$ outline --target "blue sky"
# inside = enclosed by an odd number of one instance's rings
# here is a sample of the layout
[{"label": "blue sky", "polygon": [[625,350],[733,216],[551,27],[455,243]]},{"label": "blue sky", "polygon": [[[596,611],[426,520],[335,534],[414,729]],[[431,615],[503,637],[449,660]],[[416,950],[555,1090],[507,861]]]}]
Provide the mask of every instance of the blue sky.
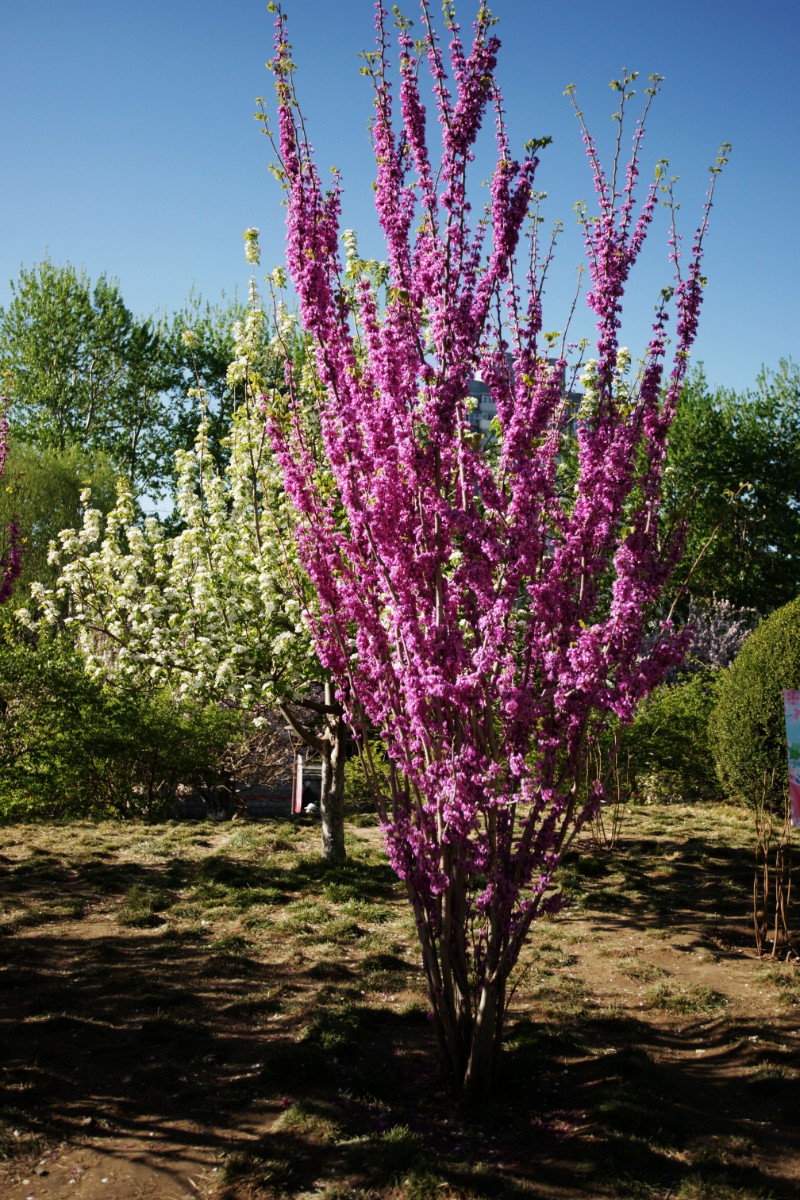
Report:
[{"label": "blue sky", "polygon": [[[247,288],[241,231],[250,224],[261,227],[264,268],[283,259],[281,196],[267,169],[270,151],[253,118],[255,96],[270,96],[271,18],[263,0],[79,0],[0,4],[0,119],[4,170],[0,199],[0,305],[9,300],[8,280],[46,256],[118,278],[127,303],[138,313],[181,307],[193,285],[209,301]],[[546,306],[545,328],[562,329],[581,251],[572,216],[575,200],[591,199],[591,183],[576,121],[562,91],[573,81],[590,125],[604,141],[612,135],[613,96],[607,85],[624,67],[667,77],[650,123],[644,162],[666,157],[677,175],[685,240],[689,241],[706,191],[706,169],[722,140],[734,143],[731,161],[720,183],[705,263],[709,282],[695,357],[704,360],[711,383],[742,388],[751,385],[762,363],[774,366],[780,357],[800,358],[796,214],[799,174],[797,66],[799,0],[680,0],[645,6],[638,0],[575,0],[559,5],[528,0],[494,0],[503,47],[499,66],[513,146],[533,135],[551,135],[555,143],[543,154],[538,185],[548,192],[545,214],[567,226]],[[382,255],[371,210],[372,165],[366,128],[370,112],[369,85],[358,73],[357,51],[372,46],[372,0],[286,0],[301,97],[321,166],[339,165],[345,183],[345,224],[359,230],[362,251]],[[663,225],[656,230],[632,292],[625,336],[635,354],[642,346],[655,299],[669,277]],[[458,14],[467,26],[472,4],[461,0]],[[592,328],[581,306],[575,332]]]}]

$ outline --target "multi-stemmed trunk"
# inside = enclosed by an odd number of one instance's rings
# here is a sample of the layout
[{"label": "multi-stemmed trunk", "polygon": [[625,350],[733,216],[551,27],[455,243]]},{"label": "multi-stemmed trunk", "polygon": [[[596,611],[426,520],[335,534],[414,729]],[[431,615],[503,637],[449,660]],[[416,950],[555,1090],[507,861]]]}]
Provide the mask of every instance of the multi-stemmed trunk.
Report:
[{"label": "multi-stemmed trunk", "polygon": [[484,983],[477,997],[476,1007],[473,1012],[470,995],[459,994],[453,1015],[441,1012],[441,1006],[434,1006],[434,1023],[436,1028],[439,1054],[447,1091],[455,1101],[467,1108],[487,1098],[495,1090],[504,1023],[506,982],[504,978]]},{"label": "multi-stemmed trunk", "polygon": [[[526,901],[514,914],[509,913],[502,880],[498,881],[499,895],[478,912],[475,898],[486,882],[460,865],[462,851],[452,844],[440,847],[439,866],[448,883],[433,901],[429,892],[423,894],[410,879],[405,884],[414,910],[432,1016],[444,1081],[452,1100],[467,1109],[484,1100],[495,1090],[507,1008],[508,982],[530,927],[542,910],[542,895],[535,895],[526,887],[521,867],[509,870],[504,882],[513,889],[523,889],[519,899]],[[575,817],[579,793],[574,781],[582,767],[582,751],[579,747],[558,782],[568,796],[560,826],[550,830],[550,866],[561,860],[593,806],[585,803]],[[521,828],[518,846],[529,844],[535,827],[530,822]]]},{"label": "multi-stemmed trunk", "polygon": [[445,1086],[452,1099],[467,1108],[486,1098],[495,1088],[503,1031],[508,970],[504,965],[487,974],[479,986],[471,979],[466,959],[459,954],[453,955],[446,950],[443,943],[433,939],[427,926],[419,927],[425,974],[440,1063]]}]

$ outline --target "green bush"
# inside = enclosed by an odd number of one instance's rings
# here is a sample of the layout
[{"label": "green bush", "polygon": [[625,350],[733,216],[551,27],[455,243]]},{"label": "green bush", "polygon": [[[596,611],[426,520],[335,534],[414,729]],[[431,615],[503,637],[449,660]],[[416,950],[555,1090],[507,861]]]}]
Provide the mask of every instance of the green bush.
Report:
[{"label": "green bush", "polygon": [[177,704],[169,692],[105,686],[86,675],[79,654],[61,638],[34,646],[14,639],[6,626],[6,639],[0,638],[0,819],[92,817],[105,815],[158,816],[168,808],[178,783],[214,783],[227,745],[241,734],[242,716],[211,705]]},{"label": "green bush", "polygon": [[639,706],[632,723],[626,726],[614,718],[592,737],[587,763],[586,786],[592,786],[596,778],[605,778],[607,799],[609,803],[720,800],[722,796],[709,739],[709,720],[715,704],[719,671],[704,668],[657,687]]},{"label": "green bush", "polygon": [[731,667],[721,674],[717,702],[710,720],[710,737],[719,776],[726,795],[752,805],[761,797],[765,782],[775,778],[774,797],[782,796],[787,779],[786,743],[782,691],[800,687],[800,602],[798,598],[772,614],[747,638]]},{"label": "green bush", "polygon": [[630,771],[636,792],[654,800],[717,800],[722,798],[709,736],[709,721],[715,706],[721,671],[703,670],[659,686],[640,706],[631,727],[623,733],[623,751],[630,755]]}]

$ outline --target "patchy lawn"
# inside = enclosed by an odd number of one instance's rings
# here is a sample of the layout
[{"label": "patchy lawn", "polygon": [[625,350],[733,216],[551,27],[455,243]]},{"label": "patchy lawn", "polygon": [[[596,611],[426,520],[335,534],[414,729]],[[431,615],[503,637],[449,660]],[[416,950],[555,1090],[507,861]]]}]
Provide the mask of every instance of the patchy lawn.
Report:
[{"label": "patchy lawn", "polygon": [[326,872],[317,859],[318,830],[286,821],[227,825],[111,823],[0,827],[0,1034],[4,1091],[0,1125],[0,1194],[7,1200],[79,1197],[83,1200],[263,1200],[280,1197],[412,1200],[495,1197],[673,1200],[756,1200],[800,1195],[800,1126],[798,1119],[800,976],[795,964],[762,962],[754,954],[750,921],[752,858],[748,817],[717,805],[632,810],[613,854],[584,843],[564,866],[565,885],[575,901],[565,915],[536,927],[513,993],[500,1094],[478,1121],[452,1115],[440,1093],[412,922],[374,827],[349,828],[350,863]]}]

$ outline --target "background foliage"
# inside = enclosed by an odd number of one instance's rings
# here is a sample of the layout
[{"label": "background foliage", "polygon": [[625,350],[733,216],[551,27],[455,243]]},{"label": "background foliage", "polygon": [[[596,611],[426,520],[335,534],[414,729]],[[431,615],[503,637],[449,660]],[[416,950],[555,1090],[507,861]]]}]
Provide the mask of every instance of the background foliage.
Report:
[{"label": "background foliage", "polygon": [[178,704],[167,690],[104,685],[86,675],[81,658],[66,638],[43,639],[37,644],[16,640],[7,625],[0,647],[0,816],[7,819],[103,816],[160,816],[169,808],[179,781],[209,786],[219,782],[219,764],[229,743],[243,737],[241,713],[186,701]]},{"label": "background foliage", "polygon": [[797,688],[800,678],[800,597],[770,615],[747,639],[731,668],[720,675],[717,703],[710,720],[710,736],[719,776],[726,795],[751,806],[760,799],[766,781],[769,786],[774,773],[774,797],[783,796],[786,787],[787,763],[782,691]]},{"label": "background foliage", "polygon": [[[0,503],[0,527],[16,517],[25,539],[22,573],[10,605],[27,604],[31,582],[54,586],[57,568],[48,561],[48,546],[61,530],[81,526],[81,488],[90,487],[93,507],[105,516],[116,503],[116,475],[123,473],[136,494],[173,491],[175,484],[170,465],[175,450],[195,447],[199,417],[188,391],[201,386],[205,397],[204,444],[209,465],[225,471],[230,453],[229,433],[240,381],[228,369],[239,350],[234,327],[245,322],[248,310],[236,300],[209,304],[193,293],[173,316],[134,317],[112,279],[89,280],[84,273],[46,261],[20,273],[8,310],[0,312],[0,370],[11,396],[12,440]],[[797,595],[800,535],[800,369],[788,359],[764,370],[753,385],[736,391],[712,388],[699,368],[684,387],[671,433],[664,493],[666,528],[688,523],[687,550],[675,579],[678,586],[703,550],[688,582],[693,604],[681,608],[697,629],[693,648],[684,665],[639,708],[632,726],[611,728],[601,739],[602,754],[618,736],[633,793],[655,798],[716,796],[722,788],[713,765],[719,750],[710,742],[709,722],[719,694],[724,709],[733,685],[722,677],[756,619]],[[26,719],[47,728],[42,679],[49,678],[54,696],[69,677],[74,701],[61,706],[58,727],[77,752],[91,729],[98,739],[94,762],[110,762],[109,730],[86,718],[77,698],[89,696],[79,676],[66,674],[65,642],[58,654],[20,642],[5,687],[32,687]],[[62,736],[54,729],[53,755],[36,770],[23,772],[40,805]],[[347,788],[362,806],[368,801],[357,762],[348,767]],[[178,506],[164,513],[165,533],[180,532],[186,521]],[[78,795],[68,758],[59,759],[65,794]],[[166,690],[141,701],[165,713],[174,703]],[[110,766],[91,774],[109,804]],[[265,325],[260,346],[247,349],[252,361],[269,354]],[[777,733],[770,762],[782,765],[782,732]],[[739,795],[726,767],[724,789]],[[22,709],[16,709],[12,725],[21,731]],[[149,739],[142,709],[140,735]],[[71,739],[64,733],[71,719],[76,723]],[[142,519],[134,500],[133,521]],[[3,738],[11,736],[6,714]]]},{"label": "background foliage", "polygon": [[754,386],[735,392],[725,389],[712,390],[701,370],[695,371],[684,388],[671,432],[664,486],[664,509],[669,525],[687,522],[687,549],[677,578],[683,580],[712,535],[717,531],[691,575],[690,590],[697,599],[726,599],[737,607],[753,607],[765,614],[795,598],[800,586],[800,368],[790,360],[781,360],[776,370],[763,369]]}]

